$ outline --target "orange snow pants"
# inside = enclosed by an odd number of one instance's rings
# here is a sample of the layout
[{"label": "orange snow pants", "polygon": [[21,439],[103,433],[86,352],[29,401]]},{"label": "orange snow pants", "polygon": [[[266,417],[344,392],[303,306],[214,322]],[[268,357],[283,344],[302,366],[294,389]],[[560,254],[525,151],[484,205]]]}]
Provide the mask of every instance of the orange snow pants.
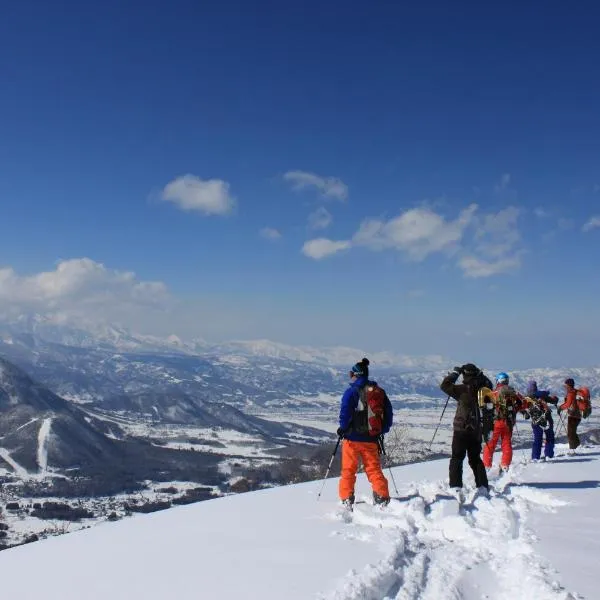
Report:
[{"label": "orange snow pants", "polygon": [[483,452],[483,462],[486,468],[490,468],[492,465],[493,457],[498,441],[501,440],[501,447],[502,451],[501,464],[503,468],[508,467],[512,461],[512,431],[505,420],[497,420],[494,425],[493,433],[489,441],[485,444]]},{"label": "orange snow pants", "polygon": [[373,491],[383,498],[389,498],[388,482],[383,474],[379,454],[377,443],[373,442],[360,442],[348,440],[342,441],[341,476],[339,484],[339,495],[341,500],[347,499],[354,495],[354,488],[360,459],[362,460],[367,477],[372,487]]}]

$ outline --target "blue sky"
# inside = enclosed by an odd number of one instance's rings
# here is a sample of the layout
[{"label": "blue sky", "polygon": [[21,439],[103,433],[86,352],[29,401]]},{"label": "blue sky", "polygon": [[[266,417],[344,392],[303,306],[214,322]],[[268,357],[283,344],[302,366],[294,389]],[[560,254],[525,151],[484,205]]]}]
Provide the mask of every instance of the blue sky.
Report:
[{"label": "blue sky", "polygon": [[462,359],[517,366],[596,364],[600,335],[598,257],[600,253],[600,151],[599,8],[590,2],[520,5],[477,6],[473,3],[423,2],[409,8],[398,3],[305,2],[301,3],[241,2],[200,3],[191,1],[126,3],[109,0],[91,8],[82,3],[0,2],[0,85],[0,302],[4,307],[119,320],[144,331],[219,339],[264,337],[294,344],[343,345],[416,354],[439,353]]}]

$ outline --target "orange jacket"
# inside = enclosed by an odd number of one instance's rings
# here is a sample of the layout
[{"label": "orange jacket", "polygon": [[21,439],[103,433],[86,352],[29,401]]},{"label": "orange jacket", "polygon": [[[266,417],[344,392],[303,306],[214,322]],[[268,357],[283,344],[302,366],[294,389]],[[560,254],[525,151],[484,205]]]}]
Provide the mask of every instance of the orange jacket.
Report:
[{"label": "orange jacket", "polygon": [[567,409],[569,415],[575,418],[581,418],[581,413],[577,401],[577,394],[578,390],[575,388],[569,388],[564,403],[558,408],[561,410]]}]

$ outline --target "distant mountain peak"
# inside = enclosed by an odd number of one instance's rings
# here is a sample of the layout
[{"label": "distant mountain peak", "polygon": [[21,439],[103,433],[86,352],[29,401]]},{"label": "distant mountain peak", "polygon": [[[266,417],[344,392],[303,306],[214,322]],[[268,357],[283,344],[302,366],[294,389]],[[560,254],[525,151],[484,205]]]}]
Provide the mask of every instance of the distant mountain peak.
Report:
[{"label": "distant mountain peak", "polygon": [[116,352],[133,352],[156,353],[172,352],[198,356],[207,355],[242,355],[304,362],[333,367],[347,368],[365,356],[370,358],[374,366],[381,368],[394,368],[404,370],[435,370],[447,367],[452,361],[440,355],[412,356],[384,351],[372,351],[342,346],[318,347],[300,345],[296,346],[266,339],[241,340],[212,344],[198,338],[186,340],[175,334],[164,337],[135,333],[117,324],[96,324],[87,322],[67,324],[57,317],[49,317],[38,314],[22,315],[10,322],[0,323],[0,333],[7,339],[7,334],[30,334],[45,342],[77,347],[110,349]]}]

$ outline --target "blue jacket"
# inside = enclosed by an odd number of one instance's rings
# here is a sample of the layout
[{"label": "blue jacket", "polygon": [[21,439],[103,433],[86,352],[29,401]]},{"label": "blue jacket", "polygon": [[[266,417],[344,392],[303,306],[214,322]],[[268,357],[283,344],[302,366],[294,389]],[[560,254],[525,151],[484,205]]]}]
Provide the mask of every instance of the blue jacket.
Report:
[{"label": "blue jacket", "polygon": [[[376,382],[367,380],[367,377],[361,377],[352,382],[344,394],[341,401],[339,420],[339,424],[340,428],[347,432],[344,437],[349,440],[363,442],[376,442],[377,438],[362,434],[358,434],[352,431],[351,427],[354,414],[360,399],[360,389],[369,383],[376,384]],[[383,433],[387,433],[391,428],[393,421],[393,412],[391,404],[386,394]]]},{"label": "blue jacket", "polygon": [[550,395],[550,391],[540,390],[538,388],[536,382],[532,381],[533,382],[529,382],[527,390],[527,395],[532,398],[543,400],[547,400]]}]

